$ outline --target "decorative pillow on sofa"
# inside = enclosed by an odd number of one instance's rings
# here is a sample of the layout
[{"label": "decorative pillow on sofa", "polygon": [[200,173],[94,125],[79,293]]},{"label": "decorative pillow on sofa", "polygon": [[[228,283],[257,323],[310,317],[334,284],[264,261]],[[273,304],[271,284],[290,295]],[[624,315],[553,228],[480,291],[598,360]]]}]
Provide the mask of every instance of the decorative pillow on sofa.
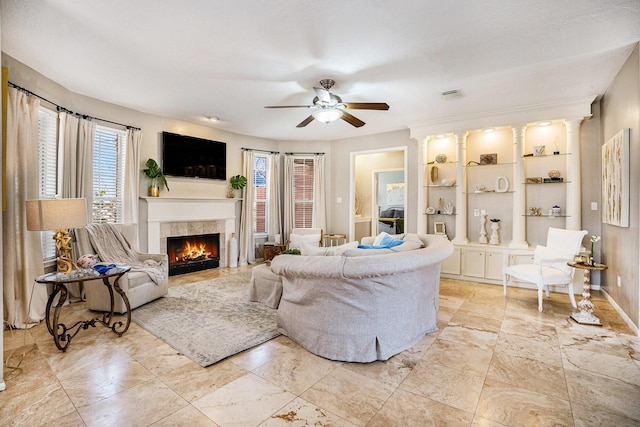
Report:
[{"label": "decorative pillow on sofa", "polygon": [[373,244],[369,245],[364,244],[360,244],[357,248],[364,249],[389,249],[403,244],[405,242],[402,240],[396,239],[392,237],[392,236],[385,232],[382,232],[374,239]]},{"label": "decorative pillow on sofa", "polygon": [[305,235],[301,234],[291,234],[289,238],[289,249],[301,249],[303,243],[310,245],[308,246],[313,246],[318,247],[320,243],[320,234],[309,234]]},{"label": "decorative pillow on sofa", "polygon": [[345,251],[352,249],[358,248],[358,242],[354,241],[340,245],[327,247],[319,247],[313,246],[307,243],[303,242],[301,249],[301,254],[304,256],[338,256],[343,255]]},{"label": "decorative pillow on sofa", "polygon": [[409,240],[397,246],[391,248],[392,251],[396,252],[400,252],[416,250],[424,247],[424,246],[421,241],[419,243],[415,241]]},{"label": "decorative pillow on sofa", "polygon": [[405,233],[402,239],[404,243],[398,246],[392,248],[393,251],[399,252],[404,251],[408,251],[418,249],[425,247],[424,243],[422,241],[417,234],[411,233]]}]

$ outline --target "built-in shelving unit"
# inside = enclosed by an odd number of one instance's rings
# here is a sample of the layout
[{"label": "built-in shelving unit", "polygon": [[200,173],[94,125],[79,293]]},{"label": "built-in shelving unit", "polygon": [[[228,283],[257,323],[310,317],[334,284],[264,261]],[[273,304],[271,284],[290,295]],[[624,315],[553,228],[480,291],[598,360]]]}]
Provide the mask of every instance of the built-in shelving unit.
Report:
[{"label": "built-in shelving unit", "polygon": [[[420,177],[423,186],[418,198],[419,211],[418,232],[434,233],[434,223],[445,222],[447,236],[453,241],[456,251],[443,267],[443,274],[461,278],[472,277],[476,280],[499,283],[504,253],[531,248],[538,244],[545,244],[548,226],[580,230],[580,156],[579,131],[582,120],[590,115],[592,99],[566,103],[455,119],[442,120],[411,128],[411,136],[420,143]],[[481,243],[491,238],[491,218],[499,219],[500,244]],[[428,207],[437,208],[439,202],[441,207],[452,203],[454,215],[425,213]],[[561,206],[560,214],[546,215],[553,206]],[[562,177],[562,182],[544,182],[545,178],[558,177]],[[532,207],[539,209],[542,215],[536,216],[529,214]],[[527,182],[527,178],[540,179],[539,183]],[[492,132],[485,132],[486,126],[494,126]],[[542,120],[551,122],[546,126],[540,125]],[[443,154],[447,161],[437,163],[436,158],[443,160]],[[472,274],[472,268],[480,269]]]}]

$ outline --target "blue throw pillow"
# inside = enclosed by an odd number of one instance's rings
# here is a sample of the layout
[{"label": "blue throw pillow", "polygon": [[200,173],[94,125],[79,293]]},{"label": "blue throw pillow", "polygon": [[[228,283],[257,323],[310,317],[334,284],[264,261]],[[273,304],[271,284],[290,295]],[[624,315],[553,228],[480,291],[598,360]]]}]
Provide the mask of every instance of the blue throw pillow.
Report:
[{"label": "blue throw pillow", "polygon": [[395,239],[389,235],[385,235],[381,240],[379,245],[358,245],[358,248],[365,249],[388,249],[393,247],[398,246],[404,243],[404,241]]}]

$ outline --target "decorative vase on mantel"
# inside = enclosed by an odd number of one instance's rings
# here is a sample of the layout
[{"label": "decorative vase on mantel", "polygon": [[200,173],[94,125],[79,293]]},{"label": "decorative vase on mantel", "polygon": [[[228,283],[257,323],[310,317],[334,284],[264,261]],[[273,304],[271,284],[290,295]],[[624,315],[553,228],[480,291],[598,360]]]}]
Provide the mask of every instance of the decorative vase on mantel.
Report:
[{"label": "decorative vase on mantel", "polygon": [[151,197],[159,197],[159,193],[160,191],[158,183],[158,178],[152,178],[148,189],[148,196]]},{"label": "decorative vase on mantel", "polygon": [[231,185],[232,184],[229,184],[226,196],[228,198],[233,198],[236,196],[235,191]]}]

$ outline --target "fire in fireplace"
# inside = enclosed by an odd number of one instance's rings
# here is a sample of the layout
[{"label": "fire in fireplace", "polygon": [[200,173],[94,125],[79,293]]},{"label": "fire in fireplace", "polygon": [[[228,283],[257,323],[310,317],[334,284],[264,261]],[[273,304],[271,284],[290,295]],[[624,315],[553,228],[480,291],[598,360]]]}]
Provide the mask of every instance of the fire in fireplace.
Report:
[{"label": "fire in fireplace", "polygon": [[219,244],[220,234],[204,234],[199,235],[167,237],[167,250],[169,262],[169,275],[176,275],[219,267],[220,248]]}]

